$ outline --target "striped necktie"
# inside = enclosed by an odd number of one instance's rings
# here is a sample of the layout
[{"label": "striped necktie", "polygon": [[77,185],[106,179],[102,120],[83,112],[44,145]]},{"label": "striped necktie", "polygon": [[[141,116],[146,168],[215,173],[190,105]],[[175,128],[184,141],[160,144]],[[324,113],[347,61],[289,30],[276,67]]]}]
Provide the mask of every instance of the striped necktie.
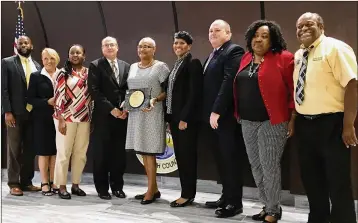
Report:
[{"label": "striped necktie", "polygon": [[311,49],[305,49],[303,53],[302,62],[302,64],[300,68],[297,82],[295,99],[298,105],[300,105],[303,103],[304,97],[304,87],[306,78],[306,74],[308,62],[308,58],[309,50]]},{"label": "striped necktie", "polygon": [[[32,72],[30,62],[28,58],[24,58],[26,59],[22,59],[22,61],[25,65],[25,76],[27,87],[28,89],[29,85],[29,84],[31,73]],[[26,107],[27,111],[31,111],[33,107],[31,104],[27,104]]]},{"label": "striped necktie", "polygon": [[115,64],[116,61],[114,60],[112,61],[111,62],[111,67],[113,71],[115,78],[118,84],[119,84],[119,74],[117,70],[117,68]]}]

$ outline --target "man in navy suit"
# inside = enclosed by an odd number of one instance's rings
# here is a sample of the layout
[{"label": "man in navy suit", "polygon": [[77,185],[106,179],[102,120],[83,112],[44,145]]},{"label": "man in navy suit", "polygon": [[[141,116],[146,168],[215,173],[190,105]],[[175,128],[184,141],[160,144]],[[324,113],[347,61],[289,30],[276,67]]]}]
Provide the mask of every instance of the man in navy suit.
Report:
[{"label": "man in navy suit", "polygon": [[8,149],[7,158],[8,184],[10,188],[10,195],[22,196],[24,191],[40,191],[41,188],[32,185],[32,180],[34,176],[34,163],[35,153],[32,144],[32,107],[27,102],[27,89],[31,73],[41,69],[41,66],[31,58],[33,47],[31,39],[26,36],[19,36],[17,46],[18,55],[16,55],[2,59],[1,64],[1,85],[2,107],[2,113],[5,114],[5,122],[7,126],[7,135]]},{"label": "man in navy suit", "polygon": [[231,38],[232,34],[228,23],[222,20],[215,20],[211,25],[209,31],[209,40],[214,50],[210,55],[204,65],[204,73],[202,118],[204,123],[203,128],[207,138],[214,138],[218,145],[213,147],[214,154],[216,159],[218,170],[223,187],[223,195],[218,201],[212,202],[207,202],[205,206],[218,208],[215,212],[216,216],[224,218],[234,216],[243,212],[242,197],[242,177],[240,165],[240,157],[236,134],[239,126],[234,116],[233,95],[233,79],[239,67],[242,55],[244,54],[243,48],[238,45],[231,42]]}]

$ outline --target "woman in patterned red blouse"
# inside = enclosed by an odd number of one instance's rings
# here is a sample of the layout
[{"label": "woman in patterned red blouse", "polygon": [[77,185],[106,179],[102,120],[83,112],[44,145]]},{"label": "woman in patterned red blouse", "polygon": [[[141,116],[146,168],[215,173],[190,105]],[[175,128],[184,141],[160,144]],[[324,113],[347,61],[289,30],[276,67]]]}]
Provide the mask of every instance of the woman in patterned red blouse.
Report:
[{"label": "woman in patterned red blouse", "polygon": [[86,155],[89,142],[92,102],[88,90],[87,80],[88,74],[88,68],[84,67],[83,63],[85,59],[85,50],[81,45],[75,44],[70,47],[69,52],[69,57],[66,62],[64,67],[57,76],[57,85],[55,95],[55,115],[58,121],[55,121],[58,129],[56,138],[57,150],[57,156],[55,168],[55,184],[60,186],[59,197],[63,199],[70,199],[71,195],[67,191],[66,187],[69,162],[71,157],[71,162],[72,184],[71,193],[80,196],[86,196],[85,192],[79,188],[78,184],[80,183],[82,172],[86,163]]}]

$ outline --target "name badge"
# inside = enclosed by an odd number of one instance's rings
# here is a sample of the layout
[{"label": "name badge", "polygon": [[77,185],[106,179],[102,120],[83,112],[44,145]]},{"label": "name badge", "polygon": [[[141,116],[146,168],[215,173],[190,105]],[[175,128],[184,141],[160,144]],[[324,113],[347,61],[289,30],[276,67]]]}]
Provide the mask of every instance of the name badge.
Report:
[{"label": "name badge", "polygon": [[314,60],[312,61],[321,61],[322,59],[322,57],[317,57],[312,59]]}]

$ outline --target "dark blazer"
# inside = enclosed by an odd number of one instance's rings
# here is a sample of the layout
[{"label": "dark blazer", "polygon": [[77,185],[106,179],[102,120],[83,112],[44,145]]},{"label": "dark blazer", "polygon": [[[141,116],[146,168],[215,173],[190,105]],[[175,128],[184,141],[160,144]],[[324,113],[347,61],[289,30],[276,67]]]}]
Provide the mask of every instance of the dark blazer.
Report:
[{"label": "dark blazer", "polygon": [[[184,122],[199,121],[201,112],[200,105],[202,94],[203,69],[199,59],[193,59],[191,54],[189,53],[182,63],[177,72],[173,88],[172,97],[172,113],[170,117],[172,121],[186,121]],[[168,79],[166,85],[168,90],[168,84],[169,80]]]},{"label": "dark blazer", "polygon": [[[1,99],[2,107],[2,114],[7,112],[11,112],[15,115],[22,115],[27,113],[26,106],[28,102],[27,95],[27,89],[25,73],[22,66],[20,58],[18,55],[16,55],[2,59],[1,64],[1,93],[2,101]],[[37,69],[41,71],[41,66],[34,60],[32,59]]]},{"label": "dark blazer", "polygon": [[48,104],[48,100],[54,96],[54,89],[52,83],[50,79],[44,75],[41,74],[41,70],[31,74],[30,79],[28,91],[28,103],[32,105],[33,107],[33,116],[38,118],[45,117],[52,117],[52,116],[54,112],[54,107]]},{"label": "dark blazer", "polygon": [[[258,74],[259,87],[264,103],[272,124],[278,124],[289,120],[295,105],[293,93],[294,89],[293,84],[294,55],[287,50],[274,54],[270,51],[264,55],[264,61],[260,66]],[[242,58],[238,73],[248,66],[252,60],[252,53],[247,52]],[[236,87],[236,76],[233,85],[234,89],[233,93],[235,106],[235,118],[240,118],[237,110]]]},{"label": "dark blazer", "polygon": [[236,44],[233,44],[230,40],[221,46],[215,53],[213,57],[210,61],[204,73],[203,96],[202,117],[203,121],[208,123],[212,112],[216,113],[220,115],[220,119],[224,118],[227,114],[233,116],[233,110],[234,106],[233,101],[233,80],[236,74],[240,64],[241,58],[245,52],[243,48]]},{"label": "dark blazer", "polygon": [[97,118],[95,116],[99,114],[109,114],[115,107],[119,108],[121,102],[124,101],[125,97],[126,90],[128,89],[127,81],[130,65],[122,60],[117,59],[118,63],[119,73],[121,76],[121,82],[119,85],[116,80],[111,67],[109,63],[106,58],[102,57],[102,58],[92,61],[89,67],[88,83],[89,85],[89,92],[91,96],[94,101],[94,105],[93,118]]}]

